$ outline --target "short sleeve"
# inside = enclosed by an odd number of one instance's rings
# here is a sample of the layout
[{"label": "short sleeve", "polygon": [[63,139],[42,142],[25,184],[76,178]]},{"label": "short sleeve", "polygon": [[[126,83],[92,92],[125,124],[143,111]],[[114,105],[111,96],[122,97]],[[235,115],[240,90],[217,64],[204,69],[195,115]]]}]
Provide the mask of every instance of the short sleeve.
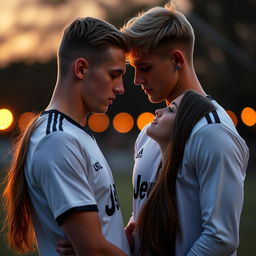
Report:
[{"label": "short sleeve", "polygon": [[85,151],[79,141],[71,135],[61,131],[50,134],[42,140],[35,150],[33,158],[32,173],[34,184],[42,193],[46,199],[53,214],[55,219],[72,208],[76,207],[80,207],[88,206],[91,210],[93,206],[97,210],[96,202],[93,190],[88,181],[88,175],[90,162]]}]

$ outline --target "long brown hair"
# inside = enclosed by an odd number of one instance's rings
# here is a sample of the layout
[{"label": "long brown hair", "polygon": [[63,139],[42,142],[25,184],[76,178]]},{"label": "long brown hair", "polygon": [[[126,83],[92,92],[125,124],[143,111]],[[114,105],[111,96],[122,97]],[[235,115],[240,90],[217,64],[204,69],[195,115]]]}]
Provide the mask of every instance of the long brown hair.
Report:
[{"label": "long brown hair", "polygon": [[5,222],[3,227],[7,232],[7,240],[9,247],[13,249],[19,253],[25,253],[34,249],[35,241],[34,229],[32,225],[30,202],[25,177],[24,168],[27,154],[29,146],[30,137],[33,131],[39,124],[37,121],[39,115],[37,115],[31,122],[25,132],[19,135],[13,149],[13,157],[6,177],[4,182],[5,184],[5,188],[3,194],[3,204],[6,216],[5,217]]},{"label": "long brown hair", "polygon": [[187,91],[184,95],[178,109],[174,124],[172,136],[170,136],[170,142],[166,152],[166,157],[168,157],[162,170],[158,176],[155,184],[145,204],[140,213],[137,224],[141,245],[141,252],[143,256],[147,251],[152,255],[157,255],[166,256],[175,255],[175,244],[177,232],[179,231],[179,222],[176,203],[176,181],[177,173],[182,163],[182,161],[185,145],[195,124],[204,116],[208,113],[215,110],[214,106],[207,97],[204,97],[193,91]]}]

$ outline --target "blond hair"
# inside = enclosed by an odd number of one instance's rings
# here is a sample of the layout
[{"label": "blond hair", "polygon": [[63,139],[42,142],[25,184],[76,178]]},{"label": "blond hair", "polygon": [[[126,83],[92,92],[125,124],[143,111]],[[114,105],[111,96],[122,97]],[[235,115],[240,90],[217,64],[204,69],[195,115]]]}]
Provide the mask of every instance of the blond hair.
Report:
[{"label": "blond hair", "polygon": [[141,12],[135,17],[131,19],[125,24],[121,30],[126,36],[132,49],[136,48],[144,52],[148,52],[158,47],[163,44],[170,43],[184,43],[186,47],[190,49],[190,52],[193,52],[194,44],[194,33],[193,29],[191,25],[187,19],[181,12],[177,11],[175,6],[172,2],[168,2],[164,7],[154,7],[145,12]]}]

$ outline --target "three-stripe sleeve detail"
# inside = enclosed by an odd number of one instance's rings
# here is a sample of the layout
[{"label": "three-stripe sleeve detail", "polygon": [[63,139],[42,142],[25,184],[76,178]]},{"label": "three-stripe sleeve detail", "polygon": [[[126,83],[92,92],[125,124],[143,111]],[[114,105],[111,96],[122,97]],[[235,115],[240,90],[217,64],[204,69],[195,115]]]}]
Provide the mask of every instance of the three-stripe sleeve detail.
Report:
[{"label": "three-stripe sleeve detail", "polygon": [[49,113],[49,115],[47,123],[46,133],[47,135],[51,133],[52,132],[59,131],[63,131],[63,121],[64,117],[59,113],[51,113],[53,112]]},{"label": "three-stripe sleeve detail", "polygon": [[221,123],[220,120],[219,116],[216,110],[213,110],[215,111],[206,114],[205,117],[207,121],[208,124],[219,123]]}]

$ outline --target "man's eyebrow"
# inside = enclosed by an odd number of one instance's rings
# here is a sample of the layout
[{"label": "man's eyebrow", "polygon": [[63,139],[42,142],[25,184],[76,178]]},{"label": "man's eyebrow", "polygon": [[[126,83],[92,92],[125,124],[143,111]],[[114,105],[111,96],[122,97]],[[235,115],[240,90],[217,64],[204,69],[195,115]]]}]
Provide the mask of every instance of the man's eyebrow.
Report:
[{"label": "man's eyebrow", "polygon": [[109,71],[112,72],[116,73],[121,74],[125,72],[125,69],[113,69]]},{"label": "man's eyebrow", "polygon": [[150,63],[142,62],[135,62],[134,64],[135,66],[139,66],[148,65]]}]

